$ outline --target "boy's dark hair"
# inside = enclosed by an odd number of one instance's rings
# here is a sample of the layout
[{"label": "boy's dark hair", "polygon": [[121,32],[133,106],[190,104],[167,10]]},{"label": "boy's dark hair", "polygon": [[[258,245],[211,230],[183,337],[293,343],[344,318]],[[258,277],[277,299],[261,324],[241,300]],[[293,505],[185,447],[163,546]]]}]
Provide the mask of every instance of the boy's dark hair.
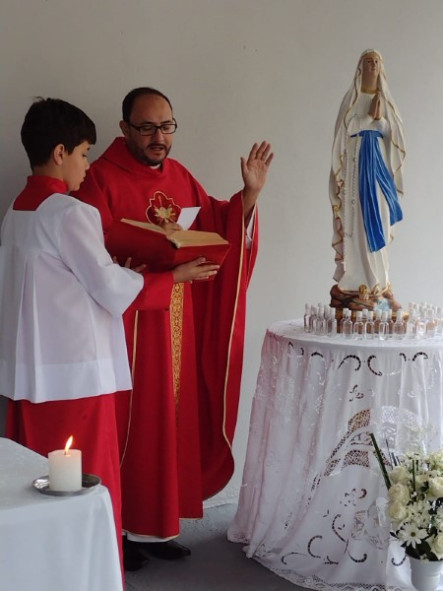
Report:
[{"label": "boy's dark hair", "polygon": [[60,99],[46,98],[39,97],[30,107],[25,117],[21,130],[21,140],[29,159],[31,168],[45,164],[50,158],[52,151],[57,145],[62,144],[70,155],[74,148],[85,141],[95,145],[96,139],[96,131],[94,123],[82,110],[67,102]]},{"label": "boy's dark hair", "polygon": [[154,95],[159,96],[166,100],[172,111],[172,105],[168,97],[161,92],[153,88],[149,87],[139,87],[134,89],[127,94],[123,100],[122,107],[122,117],[124,122],[129,123],[131,114],[135,100],[140,96],[149,95]]}]

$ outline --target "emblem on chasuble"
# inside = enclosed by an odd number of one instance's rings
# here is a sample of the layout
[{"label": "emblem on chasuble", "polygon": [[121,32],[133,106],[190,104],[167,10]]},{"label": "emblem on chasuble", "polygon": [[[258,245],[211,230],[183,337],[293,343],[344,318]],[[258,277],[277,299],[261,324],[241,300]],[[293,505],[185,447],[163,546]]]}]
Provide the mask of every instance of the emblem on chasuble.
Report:
[{"label": "emblem on chasuble", "polygon": [[149,200],[149,204],[146,210],[146,217],[150,223],[157,225],[162,226],[167,222],[176,223],[181,209],[181,207],[174,203],[173,198],[169,197],[160,191],[156,191],[153,196]]}]

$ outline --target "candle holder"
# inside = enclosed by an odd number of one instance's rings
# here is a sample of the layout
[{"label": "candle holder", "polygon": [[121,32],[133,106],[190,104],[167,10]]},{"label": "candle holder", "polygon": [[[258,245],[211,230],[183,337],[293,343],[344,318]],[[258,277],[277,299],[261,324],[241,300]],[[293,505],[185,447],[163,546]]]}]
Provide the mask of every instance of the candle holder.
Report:
[{"label": "candle holder", "polygon": [[32,484],[35,489],[42,494],[53,496],[73,496],[87,493],[94,489],[97,485],[101,484],[101,479],[97,475],[82,473],[82,488],[75,491],[59,491],[51,489],[49,483],[49,475],[42,476],[34,480]]}]

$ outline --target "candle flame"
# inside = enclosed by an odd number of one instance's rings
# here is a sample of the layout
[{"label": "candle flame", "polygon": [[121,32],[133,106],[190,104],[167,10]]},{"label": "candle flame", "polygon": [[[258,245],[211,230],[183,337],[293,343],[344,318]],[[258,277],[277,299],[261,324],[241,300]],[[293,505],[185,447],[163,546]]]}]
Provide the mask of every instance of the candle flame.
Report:
[{"label": "candle flame", "polygon": [[71,435],[68,439],[65,446],[64,453],[66,455],[67,455],[71,446],[73,442],[73,436]]}]

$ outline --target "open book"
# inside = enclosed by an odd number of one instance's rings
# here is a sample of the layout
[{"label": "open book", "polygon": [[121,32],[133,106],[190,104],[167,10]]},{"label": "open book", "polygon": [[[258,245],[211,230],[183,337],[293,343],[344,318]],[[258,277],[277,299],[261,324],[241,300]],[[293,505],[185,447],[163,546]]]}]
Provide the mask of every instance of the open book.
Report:
[{"label": "open book", "polygon": [[229,242],[221,237],[218,233],[192,230],[179,230],[172,233],[168,236],[162,227],[145,222],[122,218],[116,225],[113,232],[108,236],[107,245],[112,255],[117,257],[121,264],[129,257],[133,258],[133,264],[145,263],[150,271],[170,270],[180,264],[194,260],[202,256],[209,262],[221,265],[225,258],[230,247]]}]

